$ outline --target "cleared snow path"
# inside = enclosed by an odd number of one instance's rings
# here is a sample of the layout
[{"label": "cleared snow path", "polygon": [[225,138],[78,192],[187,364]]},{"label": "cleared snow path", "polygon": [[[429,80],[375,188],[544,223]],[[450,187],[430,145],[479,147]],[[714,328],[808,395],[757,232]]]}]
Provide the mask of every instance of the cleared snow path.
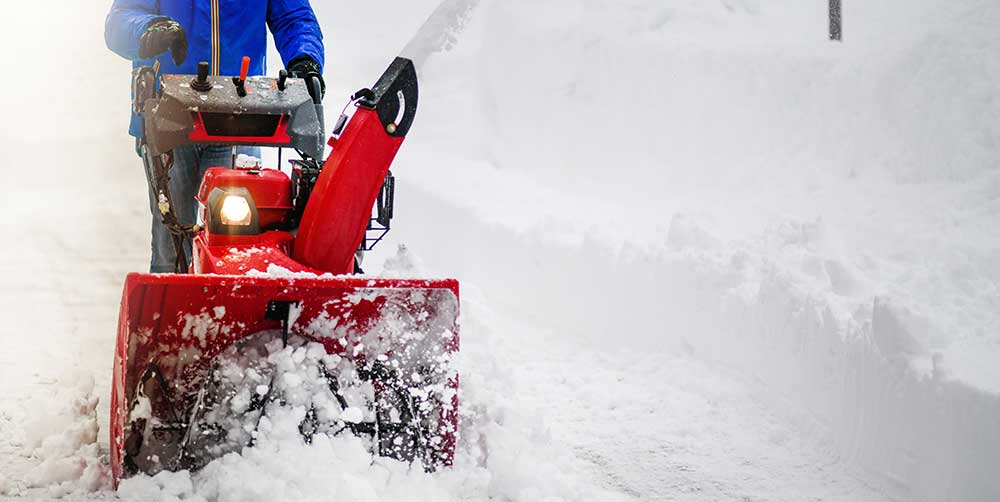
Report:
[{"label": "cleared snow path", "polygon": [[570,448],[585,463],[590,477],[640,500],[741,501],[794,501],[798,500],[869,501],[890,500],[851,476],[846,466],[833,460],[827,451],[796,424],[800,418],[789,416],[786,404],[774,401],[761,386],[687,356],[654,350],[638,351],[610,343],[597,345],[555,332],[502,321],[491,338],[500,363],[508,362],[517,400],[523,413],[544,418],[545,434]]}]

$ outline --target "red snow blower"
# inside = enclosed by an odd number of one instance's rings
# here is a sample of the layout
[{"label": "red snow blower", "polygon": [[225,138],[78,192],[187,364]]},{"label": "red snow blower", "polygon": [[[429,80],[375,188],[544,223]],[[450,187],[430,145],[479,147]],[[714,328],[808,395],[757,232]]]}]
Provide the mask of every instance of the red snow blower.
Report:
[{"label": "red snow blower", "polygon": [[[390,279],[354,276],[356,251],[370,248],[388,230],[393,208],[393,180],[389,168],[413,121],[417,105],[417,76],[412,60],[397,57],[373,87],[352,95],[353,116],[343,114],[326,143],[321,102],[311,97],[307,86],[319,84],[281,74],[278,78],[254,77],[231,77],[210,77],[207,63],[200,64],[197,75],[157,75],[154,68],[142,68],[134,74],[135,108],[144,117],[141,147],[161,213],[178,249],[175,274],[130,274],[125,281],[119,320],[111,402],[111,465],[115,483],[133,474],[199,468],[218,456],[252,446],[273,402],[303,403],[288,372],[301,369],[268,362],[276,352],[286,349],[301,366],[301,351],[323,349],[322,364],[305,371],[323,383],[322,399],[305,402],[298,430],[307,442],[320,432],[330,435],[350,433],[360,436],[376,455],[419,463],[428,469],[450,465],[454,455],[457,419],[457,374],[448,364],[458,349],[459,284],[454,280]],[[208,168],[198,194],[199,224],[185,227],[174,215],[172,198],[167,185],[174,148],[191,144],[278,147],[278,169],[263,168],[255,158],[231,168]],[[289,174],[280,170],[282,149],[298,151]],[[333,148],[324,162],[325,143]],[[191,249],[191,264],[187,263],[185,247]]]}]

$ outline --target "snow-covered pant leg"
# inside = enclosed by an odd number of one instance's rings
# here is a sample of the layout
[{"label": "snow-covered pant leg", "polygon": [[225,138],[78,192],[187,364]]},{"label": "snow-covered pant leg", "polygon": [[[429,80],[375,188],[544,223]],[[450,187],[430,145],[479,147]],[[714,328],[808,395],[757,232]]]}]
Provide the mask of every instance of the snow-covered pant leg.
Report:
[{"label": "snow-covered pant leg", "polygon": [[[176,215],[182,224],[191,225],[195,223],[198,206],[195,197],[205,171],[209,167],[232,167],[233,156],[231,147],[215,146],[200,146],[191,145],[175,148],[173,165],[170,171],[170,189]],[[149,192],[150,209],[152,214],[151,235],[151,252],[150,273],[174,273],[175,252],[170,234],[163,223],[157,207],[157,198],[150,185]],[[238,147],[238,153],[260,157],[260,147]],[[185,250],[190,264],[191,249],[187,245]],[[146,170],[147,181],[151,180],[151,173]]]}]

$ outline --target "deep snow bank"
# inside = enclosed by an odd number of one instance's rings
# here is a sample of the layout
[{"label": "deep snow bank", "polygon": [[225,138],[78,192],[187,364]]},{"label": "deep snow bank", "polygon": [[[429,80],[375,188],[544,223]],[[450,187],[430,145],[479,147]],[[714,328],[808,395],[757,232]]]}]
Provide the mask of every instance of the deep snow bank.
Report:
[{"label": "deep snow bank", "polygon": [[[432,256],[441,256],[458,247],[472,257],[502,251],[504,267],[486,268],[474,260],[453,259],[440,266],[477,285],[498,308],[557,332],[572,333],[582,344],[656,352],[667,350],[726,365],[769,387],[774,395],[762,398],[834,457],[855,467],[860,476],[897,500],[992,500],[999,489],[993,470],[1000,447],[996,426],[1000,412],[1000,399],[947,378],[943,371],[924,375],[897,353],[900,342],[911,337],[890,307],[872,302],[847,311],[843,302],[832,301],[823,290],[803,282],[804,271],[824,270],[825,257],[814,248],[815,228],[791,225],[775,232],[782,251],[766,252],[751,243],[703,245],[704,231],[675,219],[668,247],[655,253],[632,248],[613,252],[601,239],[587,238],[582,245],[554,244],[545,232],[519,232],[461,217],[462,207],[424,204],[419,218],[447,219],[466,229],[459,242],[444,228],[406,236]],[[783,253],[793,256],[801,268],[789,270],[791,264],[775,262],[770,256]],[[401,191],[424,197],[416,186],[402,185]],[[685,414],[683,408],[659,412]]]},{"label": "deep snow bank", "polygon": [[[733,366],[768,384],[802,425],[889,494],[905,500],[988,500],[1000,497],[1000,485],[991,471],[998,454],[1000,327],[999,250],[1000,103],[995,90],[1000,74],[1000,41],[995,34],[1000,7],[991,1],[855,4],[845,13],[845,44],[825,40],[825,5],[789,1],[647,2],[602,3],[549,0],[528,4],[483,0],[456,50],[431,61],[424,75],[421,123],[400,162],[421,165],[421,174],[403,178],[416,206],[400,210],[399,237],[421,249],[434,267],[480,286],[491,302],[526,319],[593,339],[653,348],[669,346]],[[500,266],[482,267],[482,256],[493,256]],[[427,220],[449,222],[451,228],[427,227]]]},{"label": "deep snow bank", "polygon": [[824,227],[824,247],[838,271],[818,275],[838,301],[866,303],[882,295],[907,312],[916,344],[911,350],[925,359],[938,352],[952,377],[988,391],[1000,391],[998,328],[1000,324],[1000,270],[995,259],[1000,243],[997,160],[1000,156],[1000,103],[994,89],[1000,70],[992,21],[1000,17],[1000,7],[989,2],[890,2],[852,7],[846,22],[847,44],[826,42],[824,11],[800,2],[627,2],[623,5],[547,0],[528,7],[515,3],[483,2],[458,48],[450,56],[430,61],[421,124],[407,154],[428,167],[415,181],[490,220],[519,230],[544,226],[554,237],[576,243],[587,229],[611,247],[662,248],[673,215],[679,213],[722,241],[758,239],[783,222]]}]

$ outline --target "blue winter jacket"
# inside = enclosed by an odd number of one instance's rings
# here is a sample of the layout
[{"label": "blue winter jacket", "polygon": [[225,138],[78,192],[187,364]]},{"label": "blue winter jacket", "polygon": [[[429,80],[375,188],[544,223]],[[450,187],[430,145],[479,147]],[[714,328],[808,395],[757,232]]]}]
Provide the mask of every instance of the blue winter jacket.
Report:
[{"label": "blue winter jacket", "polygon": [[[267,28],[271,31],[278,51],[286,65],[294,59],[304,55],[310,56],[322,67],[324,63],[324,50],[322,32],[308,0],[115,0],[106,19],[105,36],[107,47],[123,57],[133,61],[133,67],[150,66],[159,59],[161,74],[195,74],[198,61],[209,61],[213,75],[239,75],[242,56],[250,56],[250,75],[262,75],[266,73]],[[179,67],[174,64],[169,51],[153,59],[140,60],[138,56],[139,39],[151,21],[164,17],[172,18],[185,29],[188,44],[186,60]],[[132,136],[140,136],[141,128],[138,116],[133,114],[129,131]]]}]

